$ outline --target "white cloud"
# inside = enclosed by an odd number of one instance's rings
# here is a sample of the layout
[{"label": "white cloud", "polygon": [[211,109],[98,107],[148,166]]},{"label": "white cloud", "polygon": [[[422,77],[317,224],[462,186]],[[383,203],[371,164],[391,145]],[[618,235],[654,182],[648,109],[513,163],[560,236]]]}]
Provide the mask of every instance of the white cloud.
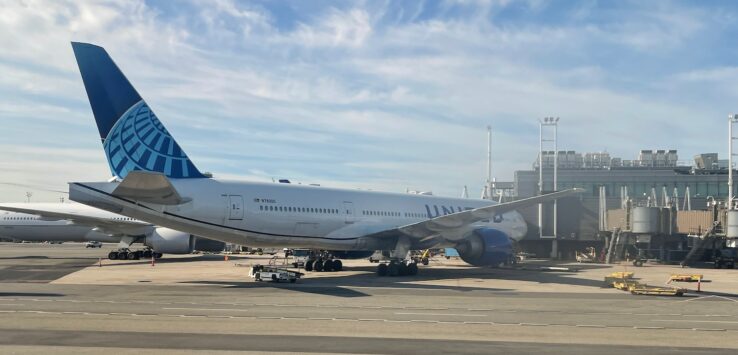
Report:
[{"label": "white cloud", "polygon": [[[27,181],[56,186],[69,180],[104,179],[108,174],[86,100],[69,44],[69,40],[91,41],[104,46],[202,170],[210,170],[220,177],[244,177],[261,180],[284,177],[326,185],[403,191],[406,186],[456,196],[465,183],[474,192],[484,178],[485,125],[494,126],[494,168],[499,177],[511,180],[513,170],[529,167],[537,151],[537,118],[548,115],[562,116],[561,145],[567,149],[598,150],[609,144],[611,152],[629,158],[641,147],[718,150],[709,137],[714,127],[706,119],[702,130],[695,131],[691,119],[708,116],[728,101],[707,101],[699,106],[679,98],[693,94],[686,89],[699,83],[735,81],[735,68],[697,69],[667,74],[663,86],[643,82],[638,71],[615,74],[596,50],[645,55],[681,48],[703,30],[707,14],[676,7],[656,11],[648,6],[615,16],[619,19],[604,24],[586,19],[602,14],[579,9],[574,22],[537,24],[523,21],[501,24],[488,18],[508,4],[504,2],[448,2],[447,7],[461,6],[474,15],[467,18],[435,16],[425,20],[384,22],[382,16],[396,17],[385,8],[373,9],[366,4],[317,10],[296,16],[294,27],[279,28],[277,16],[264,8],[227,0],[183,3],[193,11],[166,13],[141,1],[67,2],[18,1],[5,4],[0,14],[0,91],[12,93],[13,101],[0,99],[0,121],[26,116],[26,122],[12,125],[12,133],[0,132],[0,140],[17,142],[18,131],[29,137],[19,152],[0,152],[0,180]],[[64,137],[60,152],[34,151],[34,144],[55,146],[55,134],[65,123],[90,124]],[[429,9],[422,3],[408,7],[408,18],[415,19]],[[532,1],[526,6],[530,12],[545,11],[548,5]],[[49,167],[65,170],[62,174],[47,174]],[[673,139],[689,132],[689,143]],[[626,90],[619,84],[632,81]]]},{"label": "white cloud", "polygon": [[333,9],[325,16],[317,21],[317,24],[308,24],[302,23],[294,33],[290,34],[289,39],[295,43],[309,47],[336,46],[358,47],[362,46],[372,33],[372,27],[368,13],[362,9],[352,9],[348,11],[342,11]]}]

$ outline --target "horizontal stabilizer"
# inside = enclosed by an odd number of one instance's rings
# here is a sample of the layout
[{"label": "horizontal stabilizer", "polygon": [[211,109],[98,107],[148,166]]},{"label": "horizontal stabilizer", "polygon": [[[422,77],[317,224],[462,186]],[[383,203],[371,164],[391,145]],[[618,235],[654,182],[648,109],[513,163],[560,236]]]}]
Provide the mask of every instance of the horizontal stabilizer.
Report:
[{"label": "horizontal stabilizer", "polygon": [[162,173],[142,171],[131,171],[116,188],[112,193],[115,196],[121,197],[138,201],[166,205],[178,205],[189,201],[191,199],[182,198],[171,183],[169,179]]}]

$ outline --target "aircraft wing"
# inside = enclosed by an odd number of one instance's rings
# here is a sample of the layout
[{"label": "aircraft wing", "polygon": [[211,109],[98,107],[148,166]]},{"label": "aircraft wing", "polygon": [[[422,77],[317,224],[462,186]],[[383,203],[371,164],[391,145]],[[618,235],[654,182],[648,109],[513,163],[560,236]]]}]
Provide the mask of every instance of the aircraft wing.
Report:
[{"label": "aircraft wing", "polygon": [[398,231],[413,238],[424,238],[446,232],[450,233],[468,226],[473,223],[491,219],[496,215],[502,214],[523,207],[533,205],[584,192],[583,189],[574,188],[519,200],[464,211],[446,215],[400,227],[399,226]]},{"label": "aircraft wing", "polygon": [[132,235],[143,234],[150,224],[144,222],[132,220],[120,220],[108,218],[91,216],[77,213],[66,212],[46,210],[0,205],[0,210],[41,216],[44,220],[66,220],[76,224],[97,228],[102,232],[113,235],[120,234],[127,234]]}]

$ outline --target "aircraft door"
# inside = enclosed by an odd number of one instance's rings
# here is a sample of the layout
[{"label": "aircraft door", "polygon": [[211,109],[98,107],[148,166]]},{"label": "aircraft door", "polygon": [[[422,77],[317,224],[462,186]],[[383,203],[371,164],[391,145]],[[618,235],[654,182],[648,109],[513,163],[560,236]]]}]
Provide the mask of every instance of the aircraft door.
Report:
[{"label": "aircraft door", "polygon": [[345,223],[350,224],[350,223],[354,223],[355,218],[354,213],[354,207],[352,202],[344,201],[343,204],[343,211],[342,211],[345,216]]},{"label": "aircraft door", "polygon": [[229,220],[243,220],[244,209],[243,198],[239,195],[229,195],[229,208],[228,206],[229,212]]}]

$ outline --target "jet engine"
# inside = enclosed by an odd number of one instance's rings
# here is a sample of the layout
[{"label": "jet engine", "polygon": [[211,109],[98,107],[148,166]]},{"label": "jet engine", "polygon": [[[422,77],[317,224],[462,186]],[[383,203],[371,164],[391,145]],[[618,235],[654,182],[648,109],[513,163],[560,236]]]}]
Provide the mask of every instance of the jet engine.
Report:
[{"label": "jet engine", "polygon": [[179,254],[187,254],[193,251],[195,243],[195,237],[190,234],[163,227],[157,227],[150,234],[146,236],[144,244],[150,247],[154,250],[160,253]]},{"label": "jet engine", "polygon": [[456,247],[462,260],[469,264],[476,266],[499,266],[500,264],[513,262],[514,258],[511,240],[506,233],[496,229],[486,228],[480,228],[475,230],[465,237],[463,242],[459,243]]}]

